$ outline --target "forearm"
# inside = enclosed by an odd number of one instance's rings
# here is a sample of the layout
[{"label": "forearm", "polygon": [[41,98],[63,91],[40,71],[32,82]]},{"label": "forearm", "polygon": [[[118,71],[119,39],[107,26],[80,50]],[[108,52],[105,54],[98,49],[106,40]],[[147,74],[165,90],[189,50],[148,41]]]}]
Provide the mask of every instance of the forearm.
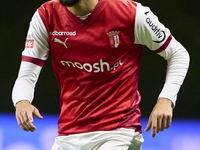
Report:
[{"label": "forearm", "polygon": [[189,55],[185,48],[173,38],[170,45],[169,46],[165,51],[165,60],[166,58],[168,62],[166,78],[164,86],[159,96],[159,98],[161,97],[166,98],[171,100],[174,106],[177,98],[177,95],[184,80],[187,73],[188,68],[189,64]]},{"label": "forearm", "polygon": [[35,85],[37,81],[42,67],[39,66],[28,62],[24,62],[22,61],[19,72],[17,79],[13,88],[12,97],[13,103],[15,107],[16,103],[22,100],[27,100],[31,103],[33,99],[34,95],[34,91]]}]

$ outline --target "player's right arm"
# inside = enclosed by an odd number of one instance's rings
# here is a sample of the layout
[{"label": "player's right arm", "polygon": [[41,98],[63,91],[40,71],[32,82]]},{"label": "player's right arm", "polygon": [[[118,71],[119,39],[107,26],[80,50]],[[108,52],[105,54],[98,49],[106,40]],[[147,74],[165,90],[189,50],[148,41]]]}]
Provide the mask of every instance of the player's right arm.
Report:
[{"label": "player's right arm", "polygon": [[16,109],[16,118],[19,125],[23,130],[28,131],[32,131],[36,130],[36,128],[33,124],[33,116],[35,116],[39,119],[43,119],[37,108],[32,105],[31,103],[33,99],[35,86],[42,68],[46,59],[48,58],[49,48],[48,40],[48,36],[46,28],[41,19],[38,11],[37,10],[31,20],[27,36],[25,48],[22,54],[22,59],[20,67],[18,76],[13,88],[12,97],[13,103]]},{"label": "player's right arm", "polygon": [[42,119],[43,118],[40,113],[38,109],[31,104],[28,100],[23,100],[19,102],[16,105],[16,118],[19,125],[23,130],[28,131],[32,131],[32,132],[36,130],[36,128],[33,124],[33,116],[35,116],[39,119]]}]

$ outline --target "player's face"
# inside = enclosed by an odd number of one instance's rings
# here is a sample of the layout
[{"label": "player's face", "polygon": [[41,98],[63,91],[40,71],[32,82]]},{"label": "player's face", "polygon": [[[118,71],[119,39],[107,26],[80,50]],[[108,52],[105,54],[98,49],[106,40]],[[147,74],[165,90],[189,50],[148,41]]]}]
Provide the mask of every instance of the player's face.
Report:
[{"label": "player's face", "polygon": [[79,0],[60,0],[60,3],[65,6],[71,7],[78,3],[79,2],[81,1]]}]

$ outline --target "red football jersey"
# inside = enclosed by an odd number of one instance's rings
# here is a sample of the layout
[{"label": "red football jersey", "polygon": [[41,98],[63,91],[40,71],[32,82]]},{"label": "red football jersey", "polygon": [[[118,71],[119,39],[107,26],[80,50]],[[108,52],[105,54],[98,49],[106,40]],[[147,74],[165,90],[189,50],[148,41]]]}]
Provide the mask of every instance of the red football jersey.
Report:
[{"label": "red football jersey", "polygon": [[49,39],[50,50],[54,72],[61,88],[60,103],[61,111],[58,123],[59,131],[59,135],[65,135],[92,131],[111,130],[122,127],[132,128],[141,132],[140,118],[141,114],[139,109],[140,97],[138,90],[138,86],[139,70],[143,49],[141,45],[134,44],[134,26],[136,9],[137,3],[129,1],[100,0],[92,13],[84,20],[82,20],[71,13],[68,9],[57,2],[53,1],[43,4],[38,10],[47,30]]}]

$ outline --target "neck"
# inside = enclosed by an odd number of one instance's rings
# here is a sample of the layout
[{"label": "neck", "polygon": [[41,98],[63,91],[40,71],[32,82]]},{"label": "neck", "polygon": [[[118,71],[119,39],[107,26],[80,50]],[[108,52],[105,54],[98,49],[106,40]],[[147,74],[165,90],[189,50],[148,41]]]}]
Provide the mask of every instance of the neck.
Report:
[{"label": "neck", "polygon": [[83,16],[88,14],[92,12],[97,4],[99,0],[81,0],[81,1],[76,4],[76,5],[71,7],[67,7],[70,12],[77,16]]}]

